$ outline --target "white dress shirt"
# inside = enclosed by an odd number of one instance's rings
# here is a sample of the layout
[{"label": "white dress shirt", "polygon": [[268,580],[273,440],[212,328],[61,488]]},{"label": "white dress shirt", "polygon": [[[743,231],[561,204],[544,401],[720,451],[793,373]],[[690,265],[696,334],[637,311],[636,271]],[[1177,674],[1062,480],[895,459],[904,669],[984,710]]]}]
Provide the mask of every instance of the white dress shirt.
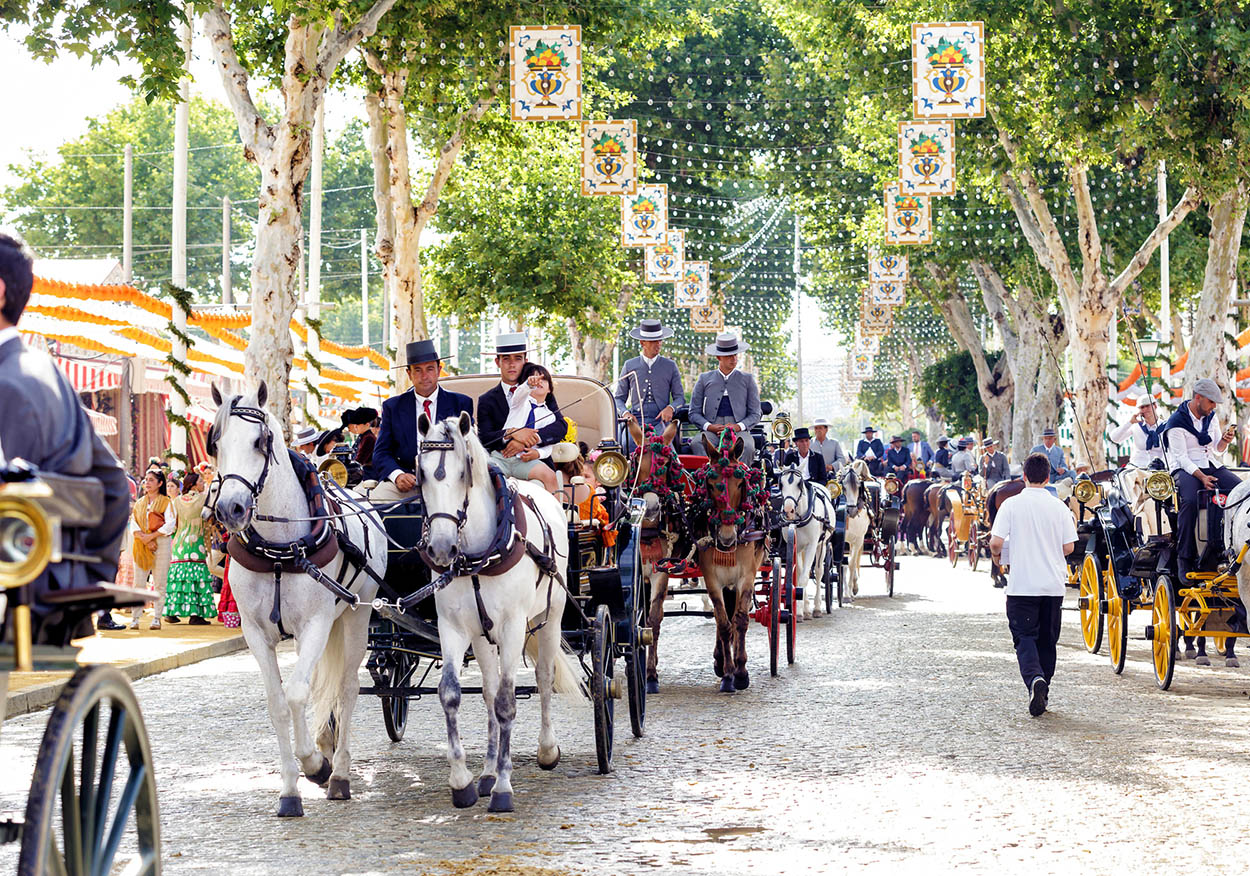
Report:
[{"label": "white dress shirt", "polygon": [[[1212,440],[1205,446],[1199,445],[1197,438],[1184,429],[1175,427],[1167,431],[1167,435],[1169,467],[1174,470],[1180,468],[1192,475],[1200,469],[1220,467],[1216,445],[1221,441],[1221,432],[1217,415],[1213,414],[1207,432]],[[1183,408],[1196,429],[1201,430],[1201,420],[1194,417],[1187,401]]]},{"label": "white dress shirt", "polygon": [[[419,453],[421,438],[419,426],[419,418],[425,412],[424,403],[429,400],[431,407],[431,421],[436,420],[439,388],[436,386],[434,393],[427,398],[416,393],[415,387],[413,391],[416,404],[416,440]],[[387,477],[391,482],[396,483],[399,476],[406,473],[401,469],[397,469]]]},{"label": "white dress shirt", "polygon": [[641,357],[649,369],[653,367],[659,356],[653,357],[649,357],[642,355]]},{"label": "white dress shirt", "polygon": [[[1161,443],[1150,451],[1146,447],[1148,437],[1141,423],[1129,421],[1115,429],[1109,436],[1114,444],[1121,444],[1131,437],[1133,447],[1129,464],[1136,467],[1146,468],[1156,459],[1163,460],[1167,454]],[[1175,429],[1171,431],[1184,431]],[[1157,426],[1163,425],[1157,422]]]},{"label": "white dress shirt", "polygon": [[[537,431],[555,421],[555,415],[546,404],[535,401],[532,397],[532,390],[528,383],[519,384],[515,392],[509,395],[509,413],[504,425],[505,433],[516,429],[529,428],[528,423],[530,412],[533,411],[534,423],[532,427]],[[545,459],[550,457],[552,444],[536,446],[540,458]]]}]

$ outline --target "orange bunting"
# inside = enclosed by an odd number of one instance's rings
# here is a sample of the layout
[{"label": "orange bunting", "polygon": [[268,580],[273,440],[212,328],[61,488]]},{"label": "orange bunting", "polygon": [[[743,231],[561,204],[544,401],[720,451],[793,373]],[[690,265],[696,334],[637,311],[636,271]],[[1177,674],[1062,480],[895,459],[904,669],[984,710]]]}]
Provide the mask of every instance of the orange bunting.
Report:
[{"label": "orange bunting", "polygon": [[130,286],[75,284],[35,277],[32,292],[36,294],[45,294],[63,298],[130,303],[144,310],[166,318],[172,318],[172,306]]}]

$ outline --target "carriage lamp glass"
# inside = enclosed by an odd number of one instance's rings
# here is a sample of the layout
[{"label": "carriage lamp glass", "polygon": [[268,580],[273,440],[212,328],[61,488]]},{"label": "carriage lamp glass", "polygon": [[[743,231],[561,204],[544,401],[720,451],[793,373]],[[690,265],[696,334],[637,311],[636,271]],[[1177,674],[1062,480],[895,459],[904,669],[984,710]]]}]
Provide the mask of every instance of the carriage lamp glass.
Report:
[{"label": "carriage lamp glass", "polygon": [[1079,480],[1072,491],[1079,502],[1086,505],[1098,499],[1100,495],[1099,486],[1090,480]]},{"label": "carriage lamp glass", "polygon": [[608,488],[618,487],[627,477],[627,461],[622,454],[614,450],[603,451],[594,464],[594,474],[599,483]]},{"label": "carriage lamp glass", "polygon": [[1145,484],[1145,489],[1148,495],[1157,502],[1162,502],[1171,498],[1175,491],[1175,485],[1170,473],[1162,471],[1157,471],[1148,475]]},{"label": "carriage lamp glass", "polygon": [[826,486],[831,498],[837,499],[841,495],[842,491],[841,485],[837,483],[832,483]]},{"label": "carriage lamp glass", "polygon": [[892,495],[898,493],[900,486],[899,482],[894,476],[890,476],[886,478],[884,485],[886,492]]},{"label": "carriage lamp glass", "polygon": [[32,502],[22,499],[5,499],[0,496],[0,587],[17,587],[28,583],[40,574],[51,558],[51,527],[47,516]]},{"label": "carriage lamp glass", "polygon": [[771,432],[774,439],[780,441],[788,440],[793,436],[793,427],[787,412],[779,412],[771,425]]},{"label": "carriage lamp glass", "polygon": [[322,462],[319,468],[320,473],[326,475],[341,487],[347,487],[348,473],[346,466],[339,459],[329,459]]}]

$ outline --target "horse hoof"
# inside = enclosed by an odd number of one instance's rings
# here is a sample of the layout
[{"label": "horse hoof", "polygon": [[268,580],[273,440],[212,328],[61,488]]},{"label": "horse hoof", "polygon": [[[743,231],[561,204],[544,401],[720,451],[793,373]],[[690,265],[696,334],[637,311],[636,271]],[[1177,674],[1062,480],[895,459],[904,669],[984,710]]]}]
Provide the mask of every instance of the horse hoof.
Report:
[{"label": "horse hoof", "polygon": [[558,745],[554,760],[549,763],[544,763],[540,756],[538,760],[538,764],[541,769],[549,771],[555,769],[560,762],[561,752]]},{"label": "horse hoof", "polygon": [[657,680],[648,680],[646,683],[646,692],[648,695],[659,694],[660,690],[660,687]]},{"label": "horse hoof", "polygon": [[477,792],[479,796],[485,796],[489,795],[494,787],[496,781],[496,777],[492,775],[484,775],[479,778],[477,788]]},{"label": "horse hoof", "polygon": [[732,677],[726,677],[722,679],[720,687],[720,692],[727,693],[734,693],[736,688]]},{"label": "horse hoof", "polygon": [[748,671],[744,670],[743,671],[734,673],[733,680],[734,686],[736,690],[744,690],[748,688],[750,684],[750,680]]},{"label": "horse hoof", "polygon": [[1190,647],[1185,650],[1184,655],[1184,659],[1188,660],[1192,660],[1196,658],[1197,653],[1194,648]]},{"label": "horse hoof", "polygon": [[492,793],[488,808],[488,812],[510,812],[514,811],[512,796],[511,792],[498,791]]},{"label": "horse hoof", "polygon": [[328,784],[327,799],[332,800],[351,800],[350,785],[350,780],[343,778],[331,778]]},{"label": "horse hoof", "polygon": [[457,808],[469,808],[475,805],[478,799],[478,793],[472,783],[461,789],[452,789],[452,795],[453,805]]},{"label": "horse hoof", "polygon": [[314,773],[310,774],[306,773],[306,777],[311,781],[319,786],[324,787],[330,780],[332,772],[332,766],[330,761],[323,756],[320,768]]},{"label": "horse hoof", "polygon": [[1238,659],[1234,657],[1226,658],[1226,667],[1231,668],[1238,668],[1240,664],[1239,663]]},{"label": "horse hoof", "polygon": [[1211,666],[1211,661],[1207,655],[1199,655],[1195,660],[1195,664],[1201,666]]},{"label": "horse hoof", "polygon": [[277,813],[277,817],[283,818],[290,817],[302,817],[304,814],[302,803],[302,799],[297,796],[292,797],[280,797]]}]

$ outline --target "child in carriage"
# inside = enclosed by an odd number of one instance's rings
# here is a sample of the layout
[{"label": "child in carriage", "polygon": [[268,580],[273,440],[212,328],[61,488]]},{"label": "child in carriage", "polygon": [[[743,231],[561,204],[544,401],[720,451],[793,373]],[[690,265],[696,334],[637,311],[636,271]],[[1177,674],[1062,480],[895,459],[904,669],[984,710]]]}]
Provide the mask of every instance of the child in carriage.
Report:
[{"label": "child in carriage", "polygon": [[[504,425],[504,435],[523,428],[539,430],[555,421],[556,414],[548,405],[553,382],[550,372],[544,366],[528,361],[521,371],[516,390],[509,397],[509,413]],[[490,456],[494,464],[510,477],[539,481],[549,492],[556,493],[557,481],[554,469],[547,464],[558,441],[549,441],[528,449],[511,457],[505,457],[501,451],[491,451]]]}]

